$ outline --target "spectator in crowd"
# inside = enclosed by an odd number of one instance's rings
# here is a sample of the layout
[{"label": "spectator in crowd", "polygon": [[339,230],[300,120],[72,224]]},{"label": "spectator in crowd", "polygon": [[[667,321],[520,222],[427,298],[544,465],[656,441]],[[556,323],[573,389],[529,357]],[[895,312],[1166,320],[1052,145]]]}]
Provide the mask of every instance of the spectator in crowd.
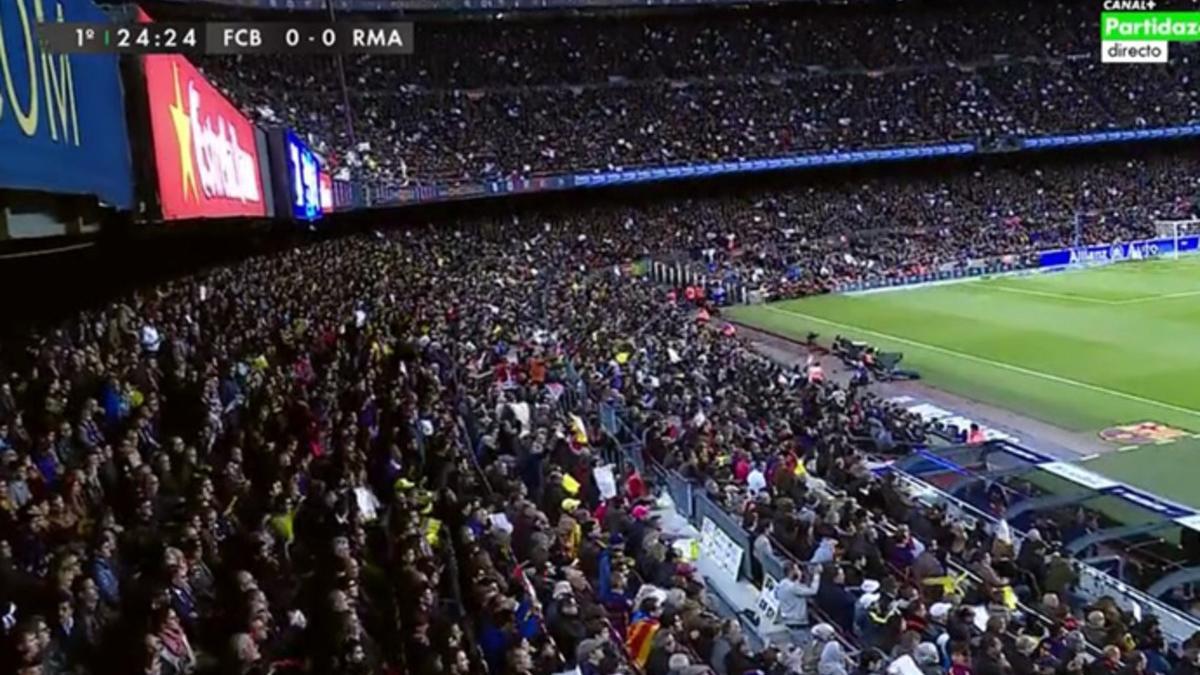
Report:
[{"label": "spectator in crowd", "polygon": [[[694,13],[538,20],[440,21],[419,24],[420,50],[410,57],[207,57],[200,63],[210,78],[263,124],[285,124],[306,134],[334,175],[367,179],[393,191],[407,187],[532,178],[536,176],[732,160],[966,139],[1003,147],[1005,137],[1194,123],[1200,115],[1200,101],[1189,85],[1194,51],[1181,43],[1163,68],[1112,71],[1088,59],[1095,51],[1096,18],[1087,3],[1072,1],[1053,6],[1025,0],[962,8],[934,5],[862,11],[860,7],[786,8],[730,15],[720,9]],[[152,345],[159,328],[148,323],[143,330]],[[164,6],[160,20],[176,10]]]},{"label": "spectator in crowd", "polygon": [[[1109,164],[1047,168],[1040,177],[1003,169],[922,181],[878,180],[850,190],[830,187],[567,210],[341,237],[164,281],[29,331],[19,348],[5,349],[1,415],[0,587],[8,660],[18,672],[464,673],[684,673],[718,655],[727,675],[777,669],[786,660],[719,625],[696,565],[675,546],[654,474],[622,470],[625,462],[675,469],[739,522],[768,523],[764,545],[792,562],[776,596],[796,642],[822,646],[801,656],[821,675],[882,672],[892,653],[920,662],[925,632],[947,635],[952,672],[1005,674],[1018,590],[996,561],[1045,577],[1041,590],[1068,607],[1056,627],[1099,612],[1079,635],[1107,652],[1097,668],[1119,671],[1151,630],[1108,602],[1080,609],[1060,534],[1021,556],[1002,538],[928,511],[869,470],[871,430],[881,423],[897,437],[924,438],[926,425],[865,386],[846,387],[834,377],[810,378],[811,364],[776,362],[721,325],[719,310],[704,293],[669,295],[630,263],[648,254],[682,251],[727,272],[782,278],[797,260],[807,268],[778,292],[828,292],[836,283],[900,275],[921,265],[962,265],[974,255],[1026,255],[1038,244],[1068,242],[1067,214],[1098,177],[1112,175],[1111,191],[1093,198],[1110,214],[1087,233],[1094,241],[1140,232],[1144,215],[1174,208],[1195,184],[1160,156]],[[981,584],[925,583],[951,565],[974,565]],[[1062,638],[1063,671],[1080,673],[1085,647]],[[859,236],[857,229],[882,220],[907,224],[877,237]],[[979,605],[997,618],[981,636],[973,621]],[[1005,226],[986,214],[1011,213],[1029,217]],[[851,661],[844,642],[867,648]]]}]

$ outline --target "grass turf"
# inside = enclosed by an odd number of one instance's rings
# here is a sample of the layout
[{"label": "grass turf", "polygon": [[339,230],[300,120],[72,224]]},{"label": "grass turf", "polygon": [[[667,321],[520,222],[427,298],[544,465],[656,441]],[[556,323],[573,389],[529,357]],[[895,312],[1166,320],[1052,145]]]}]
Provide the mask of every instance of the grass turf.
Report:
[{"label": "grass turf", "polygon": [[1200,266],[1200,258],[1175,261],[1161,260],[1042,275],[998,278],[906,290],[854,295],[831,295],[765,305],[733,307],[725,314],[750,325],[801,340],[810,329],[829,341],[836,333],[870,342],[885,350],[904,352],[904,366],[918,370],[932,386],[1077,431],[1095,431],[1119,424],[1152,420],[1196,432],[1200,431]]},{"label": "grass turf", "polygon": [[[1200,433],[1200,257],[1175,261],[1161,260],[1034,276],[996,278],[930,287],[856,295],[831,295],[766,305],[733,307],[725,315],[744,323],[801,340],[811,329],[828,341],[836,334],[870,342],[883,350],[904,352],[903,366],[917,370],[932,386],[1076,431],[1096,432],[1107,427],[1150,420]],[[1199,439],[1185,439],[1174,443],[1105,454],[1086,463],[1088,469],[1200,509]],[[1123,504],[1112,505],[1126,522],[1141,522],[1147,515],[1129,512]]]},{"label": "grass turf", "polygon": [[1200,491],[1197,487],[1199,477],[1194,468],[1200,458],[1200,439],[1185,439],[1168,444],[1143,446],[1127,451],[1104,454],[1085,462],[1086,469],[1110,476],[1168,499],[1196,508],[1200,508]]}]

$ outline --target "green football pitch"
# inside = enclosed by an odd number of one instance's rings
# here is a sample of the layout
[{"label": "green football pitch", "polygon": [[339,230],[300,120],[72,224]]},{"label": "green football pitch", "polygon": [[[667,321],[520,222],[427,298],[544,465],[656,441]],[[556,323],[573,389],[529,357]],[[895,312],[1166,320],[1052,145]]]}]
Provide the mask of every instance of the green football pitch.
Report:
[{"label": "green football pitch", "polygon": [[[1152,421],[1200,434],[1200,258],[1120,264],[1051,274],[1003,277],[910,289],[851,295],[830,295],[763,305],[734,307],[725,312],[732,319],[801,341],[809,331],[820,333],[827,344],[836,333],[904,354],[902,366],[917,370],[931,386],[972,399],[988,403],[1074,431],[1096,433],[1111,426]],[[1101,458],[1088,466],[1176,499],[1200,505],[1200,456],[1200,443],[1188,438],[1172,453],[1155,454],[1156,446]],[[1179,487],[1159,480],[1153,474],[1172,471],[1186,465]]]}]

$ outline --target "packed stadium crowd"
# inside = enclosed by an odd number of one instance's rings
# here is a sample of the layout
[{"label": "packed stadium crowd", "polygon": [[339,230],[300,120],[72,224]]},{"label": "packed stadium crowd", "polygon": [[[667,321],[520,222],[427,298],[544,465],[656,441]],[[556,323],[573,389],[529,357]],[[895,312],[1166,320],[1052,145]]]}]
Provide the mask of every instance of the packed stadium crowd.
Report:
[{"label": "packed stadium crowd", "polygon": [[799,15],[784,10],[751,14],[641,15],[482,21],[422,21],[418,27],[419,50],[411,57],[210,57],[201,64],[212,80],[261,120],[301,129],[342,173],[391,183],[442,184],[708,161],[719,161],[963,139],[988,141],[1011,136],[1191,123],[1200,116],[1192,82],[1194,50],[1178,44],[1167,67],[1100,68],[1093,56],[1097,19],[1089,4],[999,3],[990,11],[958,8],[893,11],[829,7]]},{"label": "packed stadium crowd", "polygon": [[[1081,608],[1052,522],[1020,547],[913,504],[890,481],[873,476],[867,463],[922,439],[922,423],[858,385],[840,385],[812,364],[788,366],[760,355],[710,308],[651,282],[627,263],[657,251],[718,249],[728,261],[807,241],[817,260],[875,260],[884,267],[954,259],[1068,236],[1062,219],[1085,205],[1104,215],[1087,235],[1105,241],[1144,228],[1144,215],[1190,206],[1193,182],[1177,157],[1027,170],[990,170],[907,186],[881,178],[855,187],[827,187],[641,206],[530,213],[347,237],[248,260],[163,283],[38,329],[8,349],[0,397],[0,597],[7,660],[16,673],[372,673],[548,675],[577,668],[582,675],[644,672],[650,675],[876,672],[907,657],[926,675],[1196,674],[1200,643],[1169,651],[1151,617],[1138,622],[1108,601]],[[718,500],[758,536],[754,551],[795,558],[778,592],[782,618],[797,635],[794,645],[755,650],[736,623],[717,618],[695,567],[681,559],[660,526],[655,481],[620,462],[611,482],[595,474],[633,439],[644,459],[678,471]],[[873,223],[902,223],[937,236],[858,237]],[[967,565],[979,582],[953,581],[950,564]],[[603,410],[618,410],[624,431],[602,423]],[[837,274],[868,275],[872,266],[847,263]]]},{"label": "packed stadium crowd", "polygon": [[1128,241],[1152,236],[1154,221],[1195,216],[1200,185],[1187,154],[1169,151],[1135,157],[1121,156],[1084,162],[1036,162],[999,166],[957,167],[902,176],[886,172],[810,180],[777,188],[759,186],[722,190],[710,196],[669,199],[657,197],[610,197],[602,203],[528,214],[524,218],[586,232],[605,259],[646,259],[691,264],[714,280],[737,283],[773,299],[827,292],[849,283],[883,281],[1007,258],[1016,266],[1038,251],[1075,245],[1077,222],[1088,242]]},{"label": "packed stadium crowd", "polygon": [[[1127,612],[1111,598],[1084,599],[1061,545],[1081,531],[1074,511],[1040,519],[1021,541],[916,503],[879,464],[924,442],[931,427],[816,350],[785,361],[759,351],[702,291],[663,286],[646,275],[646,260],[680,263],[772,298],[826,293],[842,287],[1001,260],[1017,267],[1043,249],[1146,237],[1159,219],[1196,216],[1200,168],[1187,153],[1169,150],[1081,161],[957,161],[905,174],[859,169],[794,183],[720,189],[700,198],[628,193],[580,203],[499,208],[449,222],[406,224],[314,242],[154,283],[5,339],[0,351],[0,671],[31,675],[345,674],[506,675],[1200,675],[1200,636],[1170,646],[1153,616]],[[1101,69],[1093,62],[1096,15],[1091,3],[997,2],[992,13],[934,3],[909,13],[870,7],[656,14],[425,18],[413,57],[207,57],[199,65],[246,112],[302,131],[338,177],[420,185],[930,142],[1195,122],[1200,106],[1190,81],[1195,50],[1177,44],[1169,67]],[[677,538],[663,472],[682,477],[752,535],[753,582],[763,583],[767,558],[786,572],[774,582],[784,642],[747,635],[770,616],[728,610]],[[1200,616],[1195,597],[1176,601]]]}]

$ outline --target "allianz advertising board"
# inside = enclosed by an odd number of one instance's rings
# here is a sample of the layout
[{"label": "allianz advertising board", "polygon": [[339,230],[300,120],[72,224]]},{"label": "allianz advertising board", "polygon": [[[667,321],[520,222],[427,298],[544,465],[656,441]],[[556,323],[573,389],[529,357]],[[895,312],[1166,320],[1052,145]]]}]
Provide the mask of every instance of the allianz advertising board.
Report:
[{"label": "allianz advertising board", "polygon": [[133,177],[117,56],[44,53],[38,39],[38,24],[49,22],[108,22],[108,17],[89,0],[0,0],[0,188],[58,193],[96,195],[103,203],[128,210],[133,204]]}]

